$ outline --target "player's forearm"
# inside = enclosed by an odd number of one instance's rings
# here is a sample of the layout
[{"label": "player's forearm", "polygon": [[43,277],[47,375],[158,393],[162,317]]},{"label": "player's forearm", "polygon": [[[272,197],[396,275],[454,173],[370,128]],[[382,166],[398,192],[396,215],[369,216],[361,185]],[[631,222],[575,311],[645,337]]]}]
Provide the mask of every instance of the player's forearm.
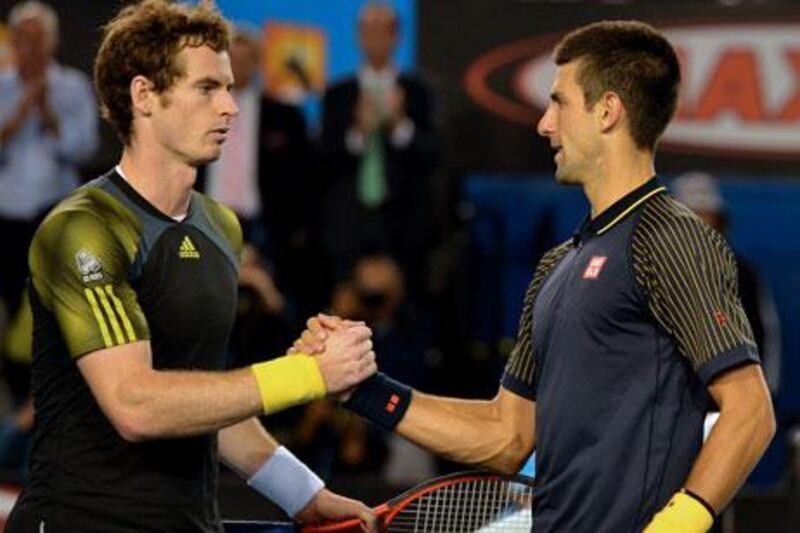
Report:
[{"label": "player's forearm", "polygon": [[687,489],[701,496],[718,512],[724,509],[762,456],[775,432],[775,422],[771,404],[767,396],[766,401],[758,401],[726,410],[722,408],[720,416],[696,460],[685,485]]},{"label": "player's forearm", "polygon": [[504,472],[516,472],[533,449],[533,408],[518,410],[512,414],[503,407],[504,398],[488,401],[445,398],[428,395],[415,391],[410,407],[397,427],[397,432],[417,444],[449,459],[464,463],[486,466]]},{"label": "player's forearm", "polygon": [[221,459],[244,479],[250,478],[269,458],[275,451],[279,445],[255,417],[243,421],[223,429],[219,433],[219,452]]},{"label": "player's forearm", "polygon": [[251,418],[224,429],[219,434],[219,448],[221,458],[243,478],[247,480],[247,484],[257,492],[269,499],[279,506],[290,516],[302,521],[309,518],[302,514],[317,497],[324,492],[324,482],[305,465],[285,448],[279,445],[266,431],[257,419]]},{"label": "player's forearm", "polygon": [[125,438],[134,441],[159,438],[195,435],[215,431],[262,413],[263,406],[256,379],[251,369],[245,368],[229,372],[153,371],[133,379],[120,388],[115,416],[117,428]]}]

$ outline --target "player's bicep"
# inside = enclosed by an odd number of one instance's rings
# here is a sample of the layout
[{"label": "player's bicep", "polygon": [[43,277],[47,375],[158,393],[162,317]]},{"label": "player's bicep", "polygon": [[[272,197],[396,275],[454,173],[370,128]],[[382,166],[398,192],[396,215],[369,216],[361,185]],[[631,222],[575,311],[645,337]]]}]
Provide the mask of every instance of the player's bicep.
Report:
[{"label": "player's bicep", "polygon": [[519,443],[524,455],[528,456],[533,451],[535,444],[536,414],[536,402],[501,386],[494,400],[498,407],[502,424],[510,434],[515,435],[515,442]]},{"label": "player's bicep", "polygon": [[152,355],[149,341],[140,341],[132,343],[96,350],[77,359],[77,366],[98,404],[104,413],[123,436],[134,433],[130,429],[134,424],[132,419],[137,405],[136,390],[137,384],[145,381],[152,372]]}]

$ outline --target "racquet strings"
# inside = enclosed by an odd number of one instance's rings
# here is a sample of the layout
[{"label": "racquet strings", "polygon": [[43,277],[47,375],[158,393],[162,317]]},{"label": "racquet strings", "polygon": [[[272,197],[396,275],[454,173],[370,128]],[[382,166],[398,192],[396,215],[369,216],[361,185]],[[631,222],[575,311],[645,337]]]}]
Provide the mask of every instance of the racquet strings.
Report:
[{"label": "racquet strings", "polygon": [[482,533],[509,532],[530,533],[532,524],[532,513],[533,487],[499,478],[474,479],[443,486],[413,500],[396,514],[388,525],[388,532],[439,533],[458,533],[477,532]]}]

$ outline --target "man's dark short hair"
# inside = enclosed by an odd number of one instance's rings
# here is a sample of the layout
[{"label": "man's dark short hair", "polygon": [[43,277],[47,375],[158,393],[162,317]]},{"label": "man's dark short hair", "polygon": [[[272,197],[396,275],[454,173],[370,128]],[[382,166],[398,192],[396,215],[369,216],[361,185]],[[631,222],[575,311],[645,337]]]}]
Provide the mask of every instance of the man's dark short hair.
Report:
[{"label": "man's dark short hair", "polygon": [[114,127],[122,141],[127,145],[131,140],[133,115],[130,88],[131,79],[140,74],[153,82],[156,91],[162,93],[170,88],[185,72],[177,60],[178,54],[186,47],[207,46],[217,52],[228,51],[232,33],[230,25],[207,1],[194,6],[174,4],[166,0],[145,0],[121,10],[117,16],[105,26],[103,38],[95,63],[94,80],[103,115]]},{"label": "man's dark short hair", "polygon": [[631,136],[639,148],[653,150],[676,110],[681,76],[677,55],[668,40],[651,26],[645,23],[636,21],[601,21],[578,29],[566,35],[556,47],[554,54],[556,65],[562,65],[578,60],[579,64],[576,76],[577,82],[582,88],[587,109],[591,108],[603,94],[610,91],[619,95],[628,113]]}]

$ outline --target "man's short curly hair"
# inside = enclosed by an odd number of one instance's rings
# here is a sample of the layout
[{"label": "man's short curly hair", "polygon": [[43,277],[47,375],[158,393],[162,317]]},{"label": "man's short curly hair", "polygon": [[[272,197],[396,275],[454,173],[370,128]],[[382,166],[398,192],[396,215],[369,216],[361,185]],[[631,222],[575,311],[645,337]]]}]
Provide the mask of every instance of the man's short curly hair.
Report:
[{"label": "man's short curly hair", "polygon": [[227,51],[231,40],[231,26],[209,2],[202,2],[195,6],[174,4],[166,0],[145,0],[139,3],[124,8],[104,27],[103,38],[95,61],[94,80],[103,115],[113,126],[123,143],[128,145],[131,141],[133,116],[130,83],[135,76],[142,75],[149,79],[158,93],[166,91],[184,74],[183,67],[177,60],[178,53],[186,47],[208,46],[216,52]]},{"label": "man's short curly hair", "polygon": [[580,64],[575,78],[583,90],[587,109],[591,108],[605,92],[611,91],[619,95],[628,113],[630,133],[638,148],[654,150],[658,140],[676,111],[681,75],[677,55],[668,40],[647,23],[635,21],[602,21],[585,26],[567,34],[557,46],[554,53],[556,65],[562,65],[577,60]]}]

